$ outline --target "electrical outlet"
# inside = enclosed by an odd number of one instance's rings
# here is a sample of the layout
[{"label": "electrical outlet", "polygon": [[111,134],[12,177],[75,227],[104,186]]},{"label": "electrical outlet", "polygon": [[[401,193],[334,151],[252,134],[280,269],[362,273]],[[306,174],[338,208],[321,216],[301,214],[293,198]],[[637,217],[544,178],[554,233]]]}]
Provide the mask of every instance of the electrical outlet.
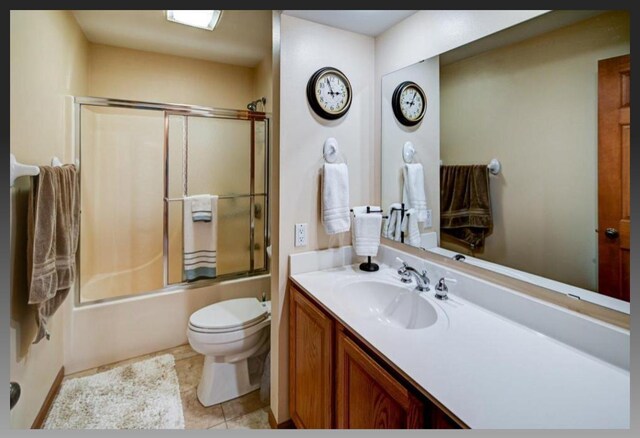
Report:
[{"label": "electrical outlet", "polygon": [[426,216],[425,227],[428,228],[432,227],[432,211],[431,209],[427,209],[426,212]]},{"label": "electrical outlet", "polygon": [[296,247],[305,246],[307,245],[307,223],[304,223],[300,224],[295,224],[295,242],[294,244]]}]

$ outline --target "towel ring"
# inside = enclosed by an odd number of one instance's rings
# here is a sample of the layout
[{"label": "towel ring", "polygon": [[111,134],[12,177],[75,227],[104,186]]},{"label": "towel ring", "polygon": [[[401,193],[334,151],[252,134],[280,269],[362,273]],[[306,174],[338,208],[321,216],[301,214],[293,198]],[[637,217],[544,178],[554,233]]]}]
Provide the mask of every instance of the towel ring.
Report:
[{"label": "towel ring", "polygon": [[337,139],[330,137],[325,140],[323,147],[323,154],[325,161],[329,163],[333,163],[337,160],[339,151]]},{"label": "towel ring", "polygon": [[402,153],[404,162],[408,164],[413,162],[413,159],[416,153],[415,148],[412,142],[408,141],[404,143]]}]

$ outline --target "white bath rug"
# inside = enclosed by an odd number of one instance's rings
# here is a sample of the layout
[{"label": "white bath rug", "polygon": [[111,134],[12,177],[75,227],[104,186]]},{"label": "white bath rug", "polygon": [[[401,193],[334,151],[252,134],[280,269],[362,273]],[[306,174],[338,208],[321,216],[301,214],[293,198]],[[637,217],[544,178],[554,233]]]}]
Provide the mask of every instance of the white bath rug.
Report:
[{"label": "white bath rug", "polygon": [[184,429],[184,419],[178,379],[176,374],[174,358],[170,353],[89,376],[64,381],[44,425],[44,429]]}]

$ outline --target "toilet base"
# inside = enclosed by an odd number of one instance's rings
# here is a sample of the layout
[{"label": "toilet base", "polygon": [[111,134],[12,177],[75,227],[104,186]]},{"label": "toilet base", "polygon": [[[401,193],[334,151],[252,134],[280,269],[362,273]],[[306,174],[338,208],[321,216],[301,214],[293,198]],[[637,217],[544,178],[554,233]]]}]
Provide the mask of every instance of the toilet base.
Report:
[{"label": "toilet base", "polygon": [[260,386],[260,381],[252,383],[249,374],[248,363],[247,359],[232,363],[215,362],[213,356],[205,356],[205,359],[201,378],[197,388],[197,396],[201,404],[206,407],[214,405],[241,396],[259,388]]}]

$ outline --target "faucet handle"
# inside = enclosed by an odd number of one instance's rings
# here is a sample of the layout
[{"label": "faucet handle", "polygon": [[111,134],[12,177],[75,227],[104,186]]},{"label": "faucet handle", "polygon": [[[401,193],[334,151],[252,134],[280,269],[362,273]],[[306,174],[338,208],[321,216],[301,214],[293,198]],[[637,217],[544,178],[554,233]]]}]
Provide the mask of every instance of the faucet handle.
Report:
[{"label": "faucet handle", "polygon": [[396,257],[396,261],[400,262],[402,264],[402,268],[404,268],[408,267],[408,264],[403,260],[399,257]]},{"label": "faucet handle", "polygon": [[454,284],[458,282],[455,279],[446,277],[441,277],[435,287],[436,293],[435,291],[435,296],[437,299],[444,300],[448,299],[448,288],[446,284],[446,280]]}]

